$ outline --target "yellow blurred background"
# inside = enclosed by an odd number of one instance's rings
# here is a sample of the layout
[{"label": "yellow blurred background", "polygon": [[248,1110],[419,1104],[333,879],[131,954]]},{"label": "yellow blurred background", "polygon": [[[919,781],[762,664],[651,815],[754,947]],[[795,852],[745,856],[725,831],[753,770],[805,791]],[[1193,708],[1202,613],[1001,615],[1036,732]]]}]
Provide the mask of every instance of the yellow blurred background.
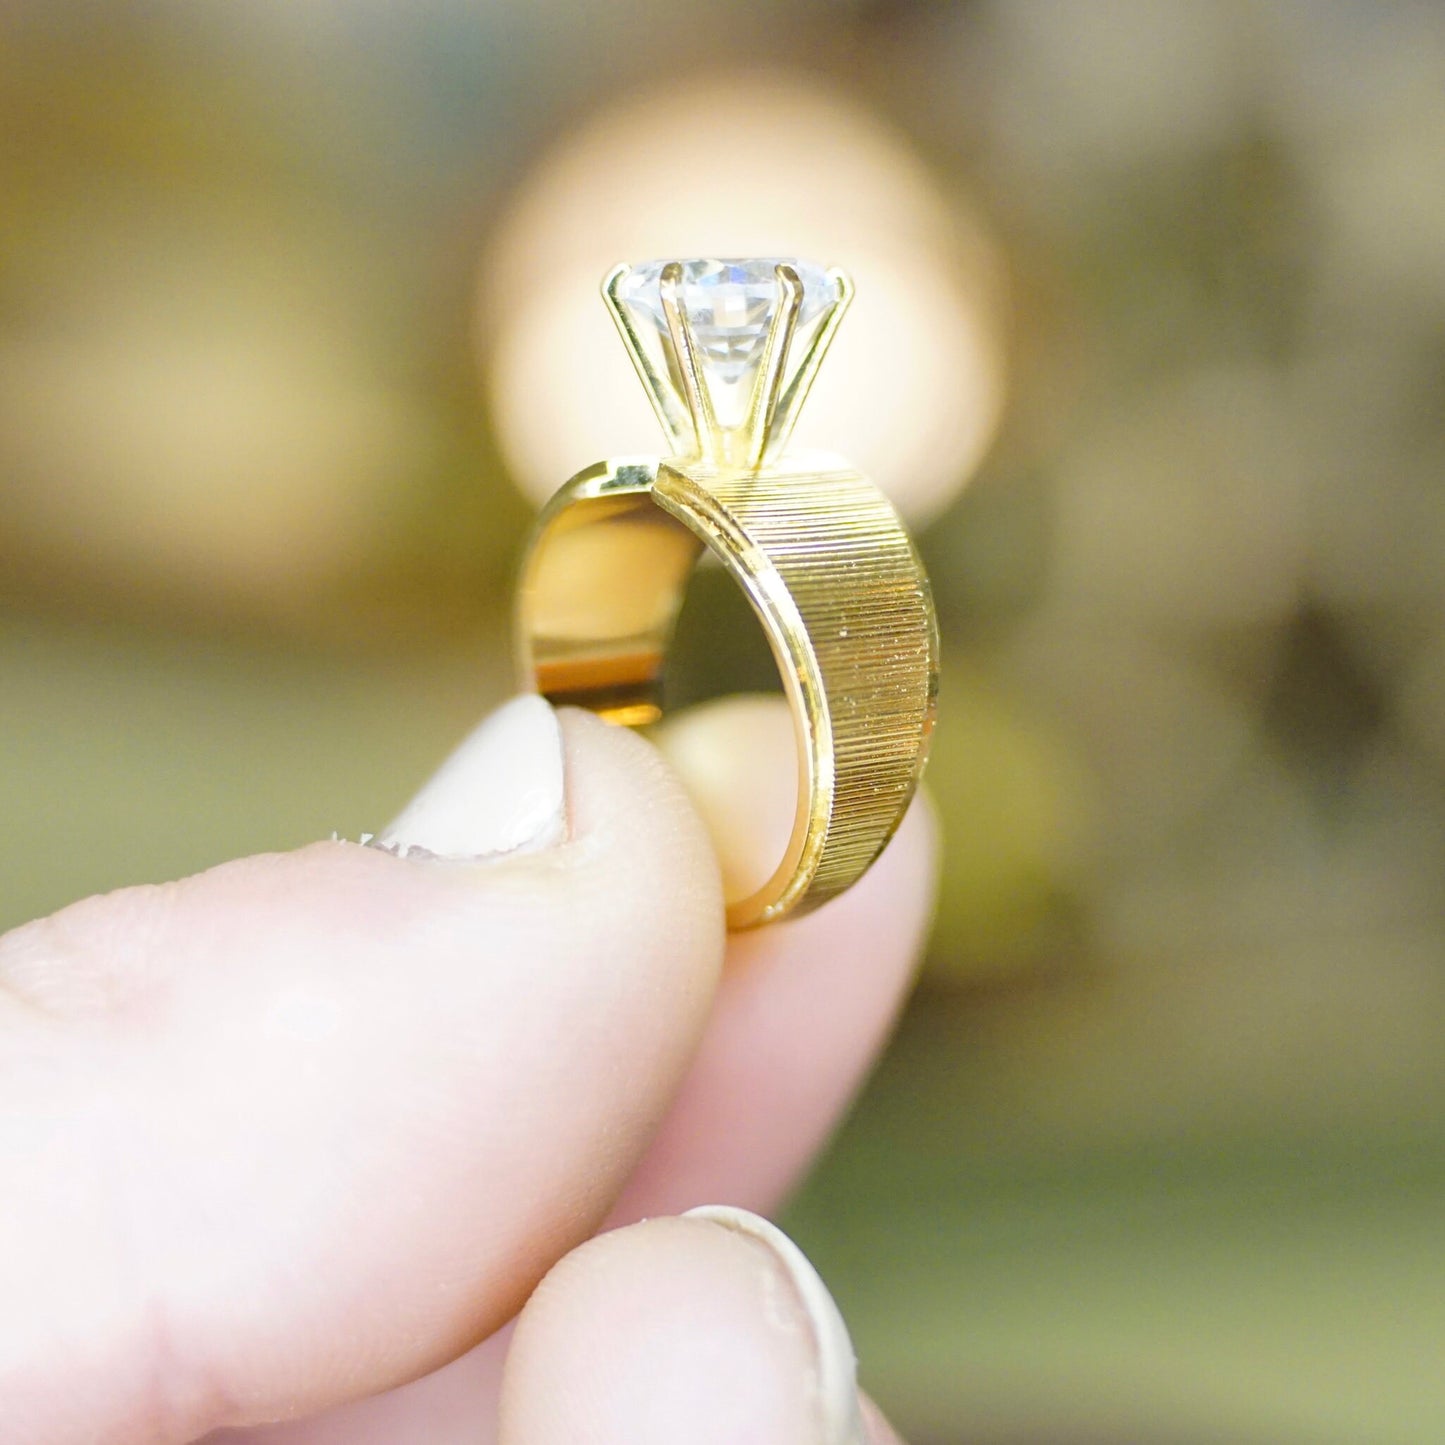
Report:
[{"label": "yellow blurred background", "polygon": [[[946,640],[942,723],[930,776],[949,840],[939,921],[922,984],[893,1051],[787,1222],[829,1278],[854,1326],[867,1382],[916,1445],[1206,1441],[1437,1445],[1445,1426],[1445,9],[1374,1],[778,0],[774,3],[302,0],[148,7],[8,0],[0,26],[0,927],[99,889],[188,872],[235,854],[376,828],[468,724],[512,687],[506,635],[511,570],[536,496],[603,452],[660,447],[594,288],[607,264],[657,253],[804,253],[854,271],[860,296],[799,433],[864,462],[921,526]],[[705,576],[684,619],[672,694],[682,700],[769,681],[735,599]]]}]

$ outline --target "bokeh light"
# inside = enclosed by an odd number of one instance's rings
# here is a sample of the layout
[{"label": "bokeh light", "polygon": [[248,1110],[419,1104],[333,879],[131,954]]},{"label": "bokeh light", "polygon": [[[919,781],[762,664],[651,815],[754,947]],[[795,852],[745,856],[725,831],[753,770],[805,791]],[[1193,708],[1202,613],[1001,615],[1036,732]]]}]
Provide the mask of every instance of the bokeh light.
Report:
[{"label": "bokeh light", "polygon": [[841,91],[803,73],[764,71],[695,76],[649,89],[592,115],[540,159],[511,202],[481,272],[480,333],[496,427],[511,473],[534,500],[543,500],[573,473],[601,456],[663,450],[655,421],[596,292],[601,279],[618,261],[701,255],[796,255],[849,270],[858,294],[799,423],[794,444],[838,451],[863,469],[916,521],[934,515],[978,464],[997,426],[1003,394],[1000,267],[976,225],[898,133]]}]

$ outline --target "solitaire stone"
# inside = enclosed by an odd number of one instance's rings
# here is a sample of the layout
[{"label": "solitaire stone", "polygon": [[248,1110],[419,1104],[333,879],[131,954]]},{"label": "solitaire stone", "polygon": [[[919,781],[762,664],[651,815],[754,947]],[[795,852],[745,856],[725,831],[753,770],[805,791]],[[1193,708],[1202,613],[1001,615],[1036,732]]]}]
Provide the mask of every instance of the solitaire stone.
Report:
[{"label": "solitaire stone", "polygon": [[[804,289],[785,374],[785,387],[822,321],[838,297],[837,288],[821,266],[790,258],[725,259],[704,258],[681,261],[680,301],[695,341],[700,367],[719,426],[726,431],[742,427],[762,360],[767,335],[780,299],[775,267],[783,263],[795,270]],[[635,265],[618,286],[617,299],[625,308],[660,374],[679,386],[668,362],[671,346],[661,300],[660,277],[667,260],[656,260]]]}]

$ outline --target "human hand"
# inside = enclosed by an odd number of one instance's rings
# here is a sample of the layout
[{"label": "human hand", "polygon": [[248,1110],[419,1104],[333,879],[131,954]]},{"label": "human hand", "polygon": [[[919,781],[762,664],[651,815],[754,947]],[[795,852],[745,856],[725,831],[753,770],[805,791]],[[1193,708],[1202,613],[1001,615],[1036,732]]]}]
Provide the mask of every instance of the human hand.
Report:
[{"label": "human hand", "polygon": [[[866,879],[818,914],[726,938],[717,861],[702,820],[654,749],[633,734],[531,699],[512,702],[476,731],[381,839],[392,851],[335,843],[233,862],[182,882],[90,899],[0,938],[0,1439],[20,1445],[246,1440],[251,1445],[441,1445],[498,1438],[506,1445],[889,1441],[870,1409],[858,1421],[847,1334],[806,1263],[760,1221],[736,1211],[658,1219],[715,1199],[770,1209],[824,1140],[889,1027],[924,934],[932,890],[933,828],[919,806]],[[737,820],[791,809],[791,723],[781,706],[740,701],[687,720],[680,748]],[[777,838],[721,827],[725,854],[777,851]],[[503,1325],[522,1310],[503,1372]]]}]

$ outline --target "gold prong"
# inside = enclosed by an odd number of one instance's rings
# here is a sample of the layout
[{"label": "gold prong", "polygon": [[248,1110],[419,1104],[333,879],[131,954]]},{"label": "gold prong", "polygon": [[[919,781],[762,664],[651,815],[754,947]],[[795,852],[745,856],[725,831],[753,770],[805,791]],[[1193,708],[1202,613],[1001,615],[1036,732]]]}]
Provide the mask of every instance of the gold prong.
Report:
[{"label": "gold prong", "polygon": [[685,399],[690,413],[696,438],[696,455],[707,460],[718,460],[722,451],[720,435],[710,397],[699,365],[694,337],[681,300],[682,266],[674,260],[662,268],[659,280],[661,302]]},{"label": "gold prong", "polygon": [[676,403],[673,390],[657,372],[618,294],[620,286],[633,270],[629,264],[621,263],[612,269],[604,279],[601,288],[602,296],[647,393],[655,413],[674,450],[680,452],[686,450],[688,439],[688,423]]},{"label": "gold prong", "polygon": [[773,425],[773,450],[780,453],[785,447],[826,353],[853,298],[855,289],[849,275],[835,266],[825,273],[837,288],[837,299],[825,317],[791,383],[777,403]]},{"label": "gold prong", "polygon": [[745,465],[748,471],[758,470],[766,454],[781,391],[785,364],[795,331],[803,296],[803,285],[796,271],[784,262],[774,267],[779,291],[779,303],[768,329],[758,373],[750,399],[744,435],[746,444]]}]

